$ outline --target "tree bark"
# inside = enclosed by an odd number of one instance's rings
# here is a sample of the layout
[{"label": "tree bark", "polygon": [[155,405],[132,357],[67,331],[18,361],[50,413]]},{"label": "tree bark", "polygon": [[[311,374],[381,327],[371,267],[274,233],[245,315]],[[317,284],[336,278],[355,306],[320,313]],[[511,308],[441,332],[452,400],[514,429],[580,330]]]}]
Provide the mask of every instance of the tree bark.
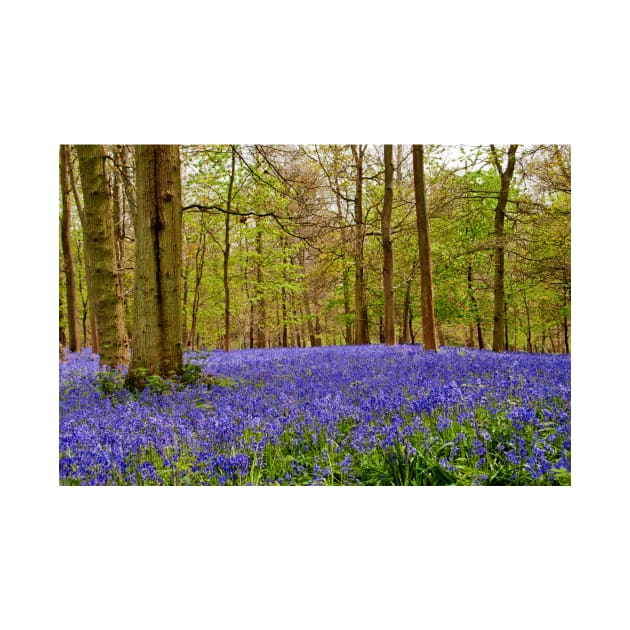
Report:
[{"label": "tree bark", "polygon": [[494,163],[501,180],[500,192],[495,210],[494,235],[495,242],[494,255],[495,259],[494,282],[494,310],[493,351],[501,352],[506,350],[507,343],[505,339],[506,323],[504,282],[505,272],[505,237],[504,226],[509,190],[515,167],[517,144],[511,144],[508,150],[508,161],[505,170],[503,170],[494,145],[490,145]]},{"label": "tree bark", "polygon": [[229,352],[231,348],[231,326],[230,303],[229,269],[230,247],[230,215],[232,208],[233,189],[235,179],[236,157],[235,147],[231,144],[231,169],[227,195],[225,222],[225,231],[223,265],[223,277],[224,297],[225,301],[224,308],[224,326],[225,330],[224,351]]},{"label": "tree bark", "polygon": [[71,188],[69,167],[71,163],[70,147],[63,144],[60,148],[60,180],[62,203],[61,235],[64,263],[67,315],[69,334],[69,349],[73,352],[80,352],[79,333],[79,323],[77,303],[75,267],[72,251],[71,230],[72,220],[70,198]]},{"label": "tree bark", "polygon": [[438,347],[436,333],[436,327],[433,300],[432,271],[432,260],[430,244],[430,234],[428,212],[426,200],[424,169],[424,145],[413,145],[413,158],[414,184],[416,203],[416,219],[418,236],[421,288],[423,345],[425,350],[436,351]]},{"label": "tree bark", "polygon": [[[125,231],[125,202],[124,198],[122,176],[118,168],[113,168],[112,190],[113,212],[114,246],[116,264],[117,292],[119,299],[122,303],[123,315],[125,311],[124,279]],[[118,151],[114,148],[114,160],[118,163],[120,158]]]},{"label": "tree bark", "polygon": [[195,283],[191,313],[191,326],[187,343],[187,346],[195,350],[195,340],[197,337],[197,322],[201,296],[201,282],[202,282],[206,250],[206,237],[205,222],[202,217],[201,224],[201,231],[200,238],[195,255]]},{"label": "tree bark", "polygon": [[136,222],[137,200],[134,170],[132,162],[131,148],[127,145],[116,145],[117,158],[122,178],[126,198],[128,203],[129,211],[134,227]]},{"label": "tree bark", "polygon": [[257,227],[256,242],[256,291],[257,317],[256,342],[256,347],[265,349],[268,345],[268,341],[266,328],[267,324],[266,319],[266,305],[264,295],[262,262],[263,250],[263,238],[260,223]]},{"label": "tree bark", "polygon": [[477,340],[479,349],[484,349],[484,344],[481,323],[481,319],[474,292],[472,280],[473,274],[472,265],[469,263],[467,273],[467,280],[469,300],[470,300],[477,331]]},{"label": "tree bark", "polygon": [[[90,326],[91,348],[93,353],[99,354],[99,344],[96,320],[96,298],[94,284],[92,276],[93,272],[93,266],[89,260],[90,249],[85,243],[85,214],[78,189],[73,164],[70,164],[70,170],[72,191],[84,234],[84,266],[88,299],[88,306],[90,322]],[[84,348],[88,342],[84,340]],[[84,314],[84,327],[85,325],[85,312]]]},{"label": "tree bark", "polygon": [[133,386],[141,385],[142,375],[158,375],[164,377],[181,372],[183,364],[181,309],[182,223],[181,178],[179,149],[178,145],[139,145],[136,149],[137,189],[135,303],[132,359],[127,382]]},{"label": "tree bark", "polygon": [[393,145],[384,145],[385,177],[385,191],[383,209],[381,220],[381,226],[383,257],[383,283],[384,305],[384,316],[383,333],[385,345],[396,345],[395,331],[393,277],[393,249],[391,237],[391,220],[393,205],[393,177],[394,171],[392,153],[393,155]]},{"label": "tree bark", "polygon": [[355,330],[354,335],[356,344],[369,344],[369,337],[365,277],[364,249],[365,229],[363,214],[363,161],[365,146],[357,145],[351,145],[356,171],[355,186],[354,221],[355,225],[354,236],[355,282]]},{"label": "tree bark", "polygon": [[112,209],[108,180],[105,166],[106,154],[103,145],[76,145],[84,202],[84,220],[83,224],[86,253],[90,271],[88,281],[93,286],[94,310],[101,365],[115,367],[126,364],[128,360],[128,342],[125,327],[122,304],[117,291],[117,279],[113,232]]}]

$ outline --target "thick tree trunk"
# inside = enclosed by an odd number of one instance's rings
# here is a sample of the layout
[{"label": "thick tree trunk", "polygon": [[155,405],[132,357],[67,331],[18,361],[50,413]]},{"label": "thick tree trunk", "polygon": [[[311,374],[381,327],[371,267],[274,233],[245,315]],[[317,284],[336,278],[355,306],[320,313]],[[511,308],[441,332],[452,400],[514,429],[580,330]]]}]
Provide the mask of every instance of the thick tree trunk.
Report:
[{"label": "thick tree trunk", "polygon": [[423,345],[425,350],[437,351],[436,325],[435,320],[433,300],[432,271],[432,258],[431,254],[429,220],[426,199],[424,169],[424,145],[413,145],[413,158],[414,184],[416,203],[416,218],[418,237],[421,286]]},{"label": "thick tree trunk", "polygon": [[517,145],[510,145],[508,151],[508,162],[505,170],[503,170],[494,145],[490,145],[496,169],[500,176],[501,184],[498,201],[495,210],[494,235],[495,241],[494,256],[495,260],[494,281],[494,308],[493,351],[501,352],[505,350],[507,345],[505,330],[506,324],[504,279],[505,273],[505,235],[504,231],[505,213],[507,205],[509,190],[515,167]]},{"label": "thick tree trunk", "polygon": [[395,325],[394,312],[395,314],[393,281],[393,249],[391,237],[391,220],[393,205],[393,178],[394,170],[392,158],[393,149],[392,145],[384,145],[385,177],[385,190],[383,210],[381,218],[381,226],[383,257],[384,322],[383,329],[384,344],[389,345],[396,345]]},{"label": "thick tree trunk", "polygon": [[370,342],[369,335],[365,279],[364,247],[365,233],[365,228],[363,214],[363,159],[365,147],[360,145],[351,145],[356,171],[356,186],[355,190],[354,219],[355,224],[354,237],[355,283],[355,328],[354,335],[356,344],[366,344]]},{"label": "thick tree trunk", "polygon": [[125,327],[122,305],[117,289],[116,259],[115,258],[111,199],[105,165],[106,155],[103,145],[76,145],[84,200],[84,219],[83,226],[85,237],[86,258],[89,264],[90,272],[87,282],[92,284],[95,305],[96,333],[100,355],[100,364],[112,367],[126,364],[128,360],[128,342]]},{"label": "thick tree trunk", "polygon": [[179,149],[178,145],[139,145],[136,149],[137,187],[135,306],[132,359],[127,381],[133,386],[141,385],[142,374],[155,374],[164,377],[181,372],[183,365],[181,310],[182,224],[181,181]]},{"label": "thick tree trunk", "polygon": [[[90,248],[84,244],[84,257],[83,266],[86,278],[87,298],[88,313],[90,320],[90,338],[91,348],[93,353],[99,354],[98,332],[96,322],[96,297],[94,285],[92,277],[93,271],[93,267],[89,260]],[[85,214],[78,189],[73,162],[70,165],[71,184],[73,195],[84,233],[84,242],[85,240]],[[84,311],[84,328],[87,316]],[[87,343],[87,337],[84,341],[83,346],[86,347]]]},{"label": "thick tree trunk", "polygon": [[60,148],[60,180],[62,204],[61,235],[66,285],[66,297],[67,317],[69,332],[69,349],[73,352],[80,352],[78,314],[74,258],[72,253],[71,226],[72,220],[70,198],[71,191],[70,174],[69,170],[71,161],[70,152],[70,147],[63,144]]}]

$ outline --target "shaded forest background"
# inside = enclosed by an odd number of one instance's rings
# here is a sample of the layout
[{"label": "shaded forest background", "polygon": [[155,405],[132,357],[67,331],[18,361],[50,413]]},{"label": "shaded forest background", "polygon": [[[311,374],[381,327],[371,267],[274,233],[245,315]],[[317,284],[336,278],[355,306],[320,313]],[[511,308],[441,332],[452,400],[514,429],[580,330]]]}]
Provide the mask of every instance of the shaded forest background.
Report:
[{"label": "shaded forest background", "polygon": [[[384,145],[180,145],[182,194],[181,344],[190,349],[308,346],[385,342],[386,296],[384,289],[384,265],[389,250],[395,343],[422,343],[420,269],[412,145],[393,145],[391,183],[387,187]],[[425,145],[423,159],[432,259],[433,303],[438,344],[540,352],[571,352],[570,147],[566,145],[456,146]],[[79,159],[82,146],[60,147],[59,341],[62,346],[98,348],[94,310],[91,306],[86,240],[90,238]],[[128,340],[133,329],[136,252],[135,214],[137,206],[136,147],[128,145],[101,146],[107,198],[102,201],[111,213],[116,305]],[[504,257],[501,295],[497,294],[497,255]],[[503,197],[503,225],[496,223]],[[501,301],[502,320],[497,323],[497,300]],[[389,202],[392,217],[383,216]]]}]

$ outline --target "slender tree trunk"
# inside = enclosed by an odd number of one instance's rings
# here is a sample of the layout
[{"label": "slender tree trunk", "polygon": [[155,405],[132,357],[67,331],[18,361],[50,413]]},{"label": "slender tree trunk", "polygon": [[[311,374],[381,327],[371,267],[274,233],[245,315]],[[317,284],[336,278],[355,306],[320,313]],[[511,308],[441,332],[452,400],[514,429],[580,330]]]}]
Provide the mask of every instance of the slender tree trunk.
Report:
[{"label": "slender tree trunk", "polygon": [[481,320],[478,307],[474,293],[472,280],[473,276],[472,264],[469,264],[467,274],[468,294],[476,326],[478,345],[479,349],[484,349],[484,344],[481,324]]},{"label": "slender tree trunk", "polygon": [[505,170],[503,170],[494,145],[490,145],[496,169],[500,176],[501,184],[498,201],[495,210],[494,235],[495,241],[494,256],[495,260],[494,281],[494,310],[493,351],[501,352],[505,350],[508,344],[505,338],[506,322],[504,282],[505,270],[505,234],[504,230],[505,216],[510,186],[515,166],[517,145],[510,145],[508,151],[508,162]]},{"label": "slender tree trunk", "polygon": [[69,331],[69,347],[71,352],[80,352],[80,347],[78,336],[78,315],[74,258],[72,253],[71,224],[72,220],[70,199],[71,189],[69,168],[71,162],[70,147],[63,144],[60,148],[60,180],[62,203],[61,237],[64,262],[64,269],[66,284],[66,294],[67,316]]},{"label": "slender tree trunk", "polygon": [[183,294],[182,317],[182,343],[187,345],[188,339],[187,321],[188,319],[188,284],[189,270],[187,262],[183,272]]},{"label": "slender tree trunk", "polygon": [[531,329],[531,325],[530,314],[527,300],[524,294],[523,296],[523,301],[526,315],[527,331],[526,329],[527,339],[527,351],[531,353],[533,351]]},{"label": "slender tree trunk", "polygon": [[197,248],[195,256],[195,283],[191,313],[191,326],[187,345],[194,349],[197,332],[197,322],[201,296],[201,285],[203,276],[206,248],[206,238],[205,221],[201,220],[201,228],[200,241]]},{"label": "slender tree trunk", "polygon": [[256,236],[256,292],[257,316],[256,347],[265,349],[268,345],[268,339],[266,330],[267,324],[266,305],[264,297],[263,276],[263,263],[262,259],[263,253],[263,245],[262,230],[259,224]]},{"label": "slender tree trunk", "polygon": [[[345,343],[349,345],[353,343],[353,326],[351,320],[352,311],[350,301],[350,269],[344,264],[342,276],[343,294],[344,320],[344,335]],[[343,212],[343,202],[340,189],[337,172],[335,172],[334,181],[334,189],[337,207],[337,212],[340,226],[344,226],[345,222]],[[341,241],[345,252],[347,245],[347,231],[341,228]]]},{"label": "slender tree trunk", "polygon": [[310,306],[309,301],[305,294],[303,302],[306,315],[306,321],[311,348],[317,346],[316,340],[315,329],[313,323],[313,319]]},{"label": "slender tree trunk", "polygon": [[410,336],[412,345],[415,344],[415,334],[413,330],[413,312],[410,306],[409,308],[409,317],[408,321],[409,331]]},{"label": "slender tree trunk", "polygon": [[509,338],[508,323],[508,319],[507,315],[508,307],[507,301],[505,301],[503,309],[504,317],[504,340],[505,344],[504,349],[509,351]]},{"label": "slender tree trunk", "polygon": [[569,326],[567,312],[570,302],[570,293],[566,268],[563,272],[563,331],[565,350],[566,354],[570,354],[569,336]]},{"label": "slender tree trunk", "polygon": [[[114,235],[114,247],[116,266],[116,273],[117,283],[116,287],[118,298],[121,302],[124,317],[125,309],[124,284],[124,265],[125,243],[125,203],[123,191],[122,175],[119,168],[114,168],[111,188],[112,192],[112,212]],[[118,165],[120,158],[119,154],[115,148],[114,153],[114,160]]]},{"label": "slender tree trunk", "polygon": [[96,333],[99,343],[101,365],[113,367],[126,364],[128,360],[128,342],[125,329],[124,314],[117,290],[116,260],[114,250],[111,200],[105,164],[106,156],[103,145],[76,145],[84,199],[84,212],[85,218],[83,226],[85,237],[86,257],[89,263],[92,283],[95,302]]},{"label": "slender tree trunk", "polygon": [[356,171],[355,207],[354,220],[355,224],[354,245],[355,271],[355,344],[369,344],[369,336],[365,279],[364,247],[365,233],[365,228],[363,214],[363,161],[365,146],[357,145],[351,145]]},{"label": "slender tree trunk", "polygon": [[137,189],[135,304],[132,360],[127,379],[130,386],[142,386],[142,374],[155,374],[164,377],[181,372],[183,364],[181,309],[182,224],[181,179],[179,145],[138,145],[136,149]]},{"label": "slender tree trunk", "polygon": [[83,339],[82,346],[87,348],[87,329],[88,307],[88,301],[86,296],[84,295],[81,269],[84,268],[81,253],[81,241],[77,238],[77,267],[78,291],[81,298],[82,310],[81,316],[82,322],[82,333]]},{"label": "slender tree trunk", "polygon": [[399,188],[402,183],[402,176],[403,154],[403,145],[396,145],[396,154],[395,177],[396,184]]},{"label": "slender tree trunk", "polygon": [[405,295],[402,318],[403,322],[402,339],[402,343],[406,344],[410,342],[410,325],[411,317],[410,319],[411,291],[412,285],[418,265],[418,260],[414,258],[412,265],[411,271],[405,283]]},{"label": "slender tree trunk", "polygon": [[395,312],[393,282],[393,249],[391,237],[391,220],[393,205],[393,177],[394,171],[392,157],[393,145],[384,145],[385,177],[385,190],[383,210],[381,218],[381,230],[382,238],[383,260],[384,323],[383,328],[384,344],[391,345],[396,345],[395,324]]},{"label": "slender tree trunk", "polygon": [[424,169],[424,145],[413,145],[414,184],[416,203],[416,219],[418,236],[421,288],[423,344],[425,350],[436,351],[438,347],[436,335],[436,327],[433,300],[432,271],[432,263],[429,221],[426,199]]},{"label": "slender tree trunk", "polygon": [[353,344],[353,328],[351,320],[351,316],[352,312],[350,302],[350,286],[349,269],[346,267],[343,272],[343,279],[342,277],[343,287],[344,313],[344,327],[345,329],[344,336],[346,344]]},{"label": "slender tree trunk", "polygon": [[410,338],[409,333],[409,312],[411,293],[411,282],[410,280],[406,282],[405,295],[403,306],[402,318],[403,326],[401,336],[401,343],[405,344],[409,343]]},{"label": "slender tree trunk", "polygon": [[228,187],[225,222],[225,236],[224,247],[223,270],[223,283],[225,300],[224,317],[225,336],[224,347],[225,352],[229,352],[231,348],[230,292],[229,277],[230,239],[230,221],[232,208],[233,190],[235,178],[236,158],[235,146],[231,145],[231,172]]},{"label": "slender tree trunk", "polygon": [[287,249],[287,242],[285,237],[282,237],[281,244],[283,267],[282,275],[283,281],[281,289],[281,336],[280,340],[281,346],[286,348],[289,344],[288,339],[288,297],[286,288],[287,278],[287,267],[289,262],[286,249]]},{"label": "slender tree trunk", "polygon": [[132,164],[132,154],[129,145],[116,145],[115,150],[117,162],[119,167],[130,216],[134,225],[136,221],[137,201],[134,168]]}]

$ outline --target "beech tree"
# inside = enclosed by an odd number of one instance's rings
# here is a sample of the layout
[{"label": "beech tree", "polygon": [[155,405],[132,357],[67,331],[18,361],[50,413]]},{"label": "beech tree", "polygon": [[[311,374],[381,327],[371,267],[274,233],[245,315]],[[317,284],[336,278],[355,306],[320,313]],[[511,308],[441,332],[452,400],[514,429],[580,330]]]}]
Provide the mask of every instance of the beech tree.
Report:
[{"label": "beech tree", "polygon": [[142,386],[147,375],[171,376],[181,372],[183,365],[183,345],[181,339],[181,276],[182,244],[181,216],[182,210],[180,160],[178,145],[138,145],[135,152],[137,173],[136,178],[136,260],[134,316],[131,363],[127,378],[128,384],[133,387]]},{"label": "beech tree", "polygon": [[493,351],[501,352],[506,350],[506,319],[504,279],[505,275],[505,235],[504,230],[505,216],[508,199],[509,190],[513,175],[516,161],[516,151],[519,145],[511,144],[508,149],[507,164],[504,169],[494,145],[490,145],[493,161],[501,180],[501,186],[495,212],[494,236],[495,240],[494,305]]},{"label": "beech tree", "polygon": [[432,263],[428,211],[426,200],[424,168],[424,145],[413,145],[414,186],[416,202],[416,216],[418,239],[421,287],[423,345],[425,350],[437,351],[436,328],[433,301]]},{"label": "beech tree", "polygon": [[102,145],[76,145],[83,195],[83,226],[87,266],[88,270],[87,279],[91,297],[90,304],[95,315],[96,329],[92,334],[98,338],[101,365],[112,367],[128,364],[128,342],[125,325],[122,301],[119,288],[114,242],[112,204],[106,165],[106,151]]},{"label": "beech tree", "polygon": [[76,285],[74,258],[72,253],[71,226],[72,221],[70,196],[71,192],[70,174],[69,170],[71,161],[70,156],[70,147],[66,145],[60,145],[60,183],[62,202],[61,235],[66,285],[66,310],[69,332],[69,349],[73,352],[81,351],[78,336],[78,328],[79,330]]},{"label": "beech tree", "polygon": [[355,328],[354,335],[356,344],[366,344],[370,342],[369,336],[365,275],[364,245],[365,241],[365,226],[363,212],[363,164],[366,145],[351,145],[356,172],[355,177],[355,189],[354,212],[355,229],[354,240],[355,274]]},{"label": "beech tree", "polygon": [[385,179],[385,192],[381,222],[381,230],[383,253],[383,282],[384,304],[384,344],[389,345],[395,345],[396,341],[394,314],[393,267],[393,251],[391,235],[391,220],[393,205],[393,145],[384,145]]}]

